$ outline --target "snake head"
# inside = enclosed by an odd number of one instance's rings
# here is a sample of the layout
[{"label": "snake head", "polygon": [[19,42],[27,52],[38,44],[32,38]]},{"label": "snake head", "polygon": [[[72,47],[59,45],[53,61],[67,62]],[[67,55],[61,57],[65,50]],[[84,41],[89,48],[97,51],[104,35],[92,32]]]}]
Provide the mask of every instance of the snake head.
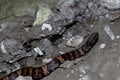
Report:
[{"label": "snake head", "polygon": [[97,32],[95,32],[91,34],[85,43],[81,48],[84,53],[85,53],[89,52],[94,45],[95,45],[99,38],[99,33]]}]

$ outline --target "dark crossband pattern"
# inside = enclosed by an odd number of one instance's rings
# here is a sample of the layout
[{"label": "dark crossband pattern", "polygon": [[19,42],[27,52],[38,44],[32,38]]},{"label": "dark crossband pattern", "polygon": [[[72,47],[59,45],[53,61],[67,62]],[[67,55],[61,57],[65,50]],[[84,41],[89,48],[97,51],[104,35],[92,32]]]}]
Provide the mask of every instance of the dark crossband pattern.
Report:
[{"label": "dark crossband pattern", "polygon": [[38,80],[42,78],[47,76],[56,69],[63,63],[68,60],[70,60],[70,61],[80,57],[89,52],[96,43],[98,40],[99,35],[98,34],[97,32],[93,33],[92,33],[88,39],[80,48],[66,53],[55,57],[54,59],[45,65],[38,67],[28,67],[22,68],[10,73],[10,74],[7,75],[0,79],[1,80],[16,80],[14,79],[21,75],[24,76],[30,76],[34,79],[32,80]]}]

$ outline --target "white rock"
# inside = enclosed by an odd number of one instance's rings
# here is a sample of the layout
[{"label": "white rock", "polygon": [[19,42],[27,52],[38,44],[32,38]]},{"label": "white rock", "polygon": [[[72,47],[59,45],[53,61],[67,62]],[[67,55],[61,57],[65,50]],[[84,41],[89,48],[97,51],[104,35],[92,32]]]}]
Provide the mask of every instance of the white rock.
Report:
[{"label": "white rock", "polygon": [[84,38],[82,36],[78,36],[78,35],[74,37],[73,37],[67,41],[66,45],[69,46],[74,47],[80,45],[83,41]]},{"label": "white rock", "polygon": [[67,74],[66,77],[67,78],[71,75],[69,74]]},{"label": "white rock", "polygon": [[14,80],[32,80],[32,77],[27,77],[19,76]]},{"label": "white rock", "polygon": [[103,48],[101,49],[105,48],[106,44],[104,43],[103,43],[100,45],[100,48]]},{"label": "white rock", "polygon": [[114,9],[119,9],[120,7],[120,0],[99,0],[101,1],[101,5],[108,8],[109,9],[113,10]]},{"label": "white rock", "polygon": [[3,53],[8,54],[7,50],[5,49],[4,42],[2,40],[1,46],[1,50]]},{"label": "white rock", "polygon": [[94,26],[95,25],[91,25],[90,28],[93,28]]},{"label": "white rock", "polygon": [[116,39],[115,38],[115,36],[111,30],[109,26],[105,26],[104,29],[104,30],[106,33],[111,39],[112,40]]},{"label": "white rock", "polygon": [[42,30],[42,31],[46,29],[49,31],[52,31],[52,26],[50,24],[44,23],[41,28]]},{"label": "white rock", "polygon": [[33,48],[34,51],[41,56],[43,55],[43,53],[39,47],[35,47],[37,48]]},{"label": "white rock", "polygon": [[120,37],[119,35],[115,37],[117,38],[118,40]]},{"label": "white rock", "polygon": [[81,77],[83,77],[83,74],[78,75]]},{"label": "white rock", "polygon": [[86,74],[86,71],[83,66],[80,66],[79,69],[82,74]]},{"label": "white rock", "polygon": [[63,54],[65,53],[60,51],[60,52],[58,53]]},{"label": "white rock", "polygon": [[25,28],[25,29],[28,33],[29,29],[29,28]]},{"label": "white rock", "polygon": [[27,80],[22,76],[20,76],[15,79],[16,80]]},{"label": "white rock", "polygon": [[108,14],[106,14],[105,17],[108,18],[111,16]]},{"label": "white rock", "polygon": [[48,63],[53,59],[51,58],[47,59],[43,59],[42,62],[44,63]]}]

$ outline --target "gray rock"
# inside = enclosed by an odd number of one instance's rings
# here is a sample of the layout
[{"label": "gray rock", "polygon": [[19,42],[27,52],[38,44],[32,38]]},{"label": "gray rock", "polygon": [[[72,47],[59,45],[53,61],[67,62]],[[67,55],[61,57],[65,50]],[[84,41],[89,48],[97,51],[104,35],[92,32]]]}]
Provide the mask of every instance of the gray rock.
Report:
[{"label": "gray rock", "polygon": [[[13,39],[5,39],[5,41],[4,39],[2,43],[4,47],[4,51],[6,50],[7,53],[10,53],[12,55],[16,55],[21,54],[22,51],[20,50],[23,49],[22,45],[15,40]],[[4,52],[2,52],[4,53],[6,52]]]},{"label": "gray rock", "polygon": [[73,37],[67,41],[66,45],[69,46],[74,47],[79,45],[83,42],[83,38],[84,37],[80,36],[77,35]]},{"label": "gray rock", "polygon": [[32,77],[27,76],[27,77],[20,76],[15,79],[16,80],[32,80]]},{"label": "gray rock", "polygon": [[116,39],[115,38],[115,36],[110,28],[110,26],[106,26],[105,25],[104,30],[106,33],[111,39],[112,40]]},{"label": "gray rock", "polygon": [[39,25],[48,19],[52,12],[48,7],[43,7],[41,6],[38,10],[36,14],[36,18],[33,24],[33,26]]}]

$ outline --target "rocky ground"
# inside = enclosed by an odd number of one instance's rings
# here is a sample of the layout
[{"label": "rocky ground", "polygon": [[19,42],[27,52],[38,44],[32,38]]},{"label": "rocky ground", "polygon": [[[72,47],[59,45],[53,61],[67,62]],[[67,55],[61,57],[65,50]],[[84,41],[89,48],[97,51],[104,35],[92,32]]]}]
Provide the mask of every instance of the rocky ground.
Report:
[{"label": "rocky ground", "polygon": [[[86,55],[80,58],[73,61],[68,61],[60,66],[65,68],[59,68],[52,73],[48,76],[42,79],[43,80],[80,80],[120,80],[120,51],[119,53],[120,46],[119,41],[120,43],[120,32],[119,34],[120,29],[119,24],[120,26],[120,1],[118,0],[62,0],[35,0],[37,1],[29,0],[13,0],[12,2],[8,2],[8,0],[1,0],[0,3],[1,8],[0,9],[0,41],[1,45],[0,56],[0,72],[2,73],[0,76],[2,76],[22,67],[31,66],[40,66],[49,62],[53,58],[57,55],[79,48],[85,41],[88,36],[93,32],[99,32],[99,41],[91,51]],[[16,80],[22,79],[32,80],[25,77],[20,77]]]}]

